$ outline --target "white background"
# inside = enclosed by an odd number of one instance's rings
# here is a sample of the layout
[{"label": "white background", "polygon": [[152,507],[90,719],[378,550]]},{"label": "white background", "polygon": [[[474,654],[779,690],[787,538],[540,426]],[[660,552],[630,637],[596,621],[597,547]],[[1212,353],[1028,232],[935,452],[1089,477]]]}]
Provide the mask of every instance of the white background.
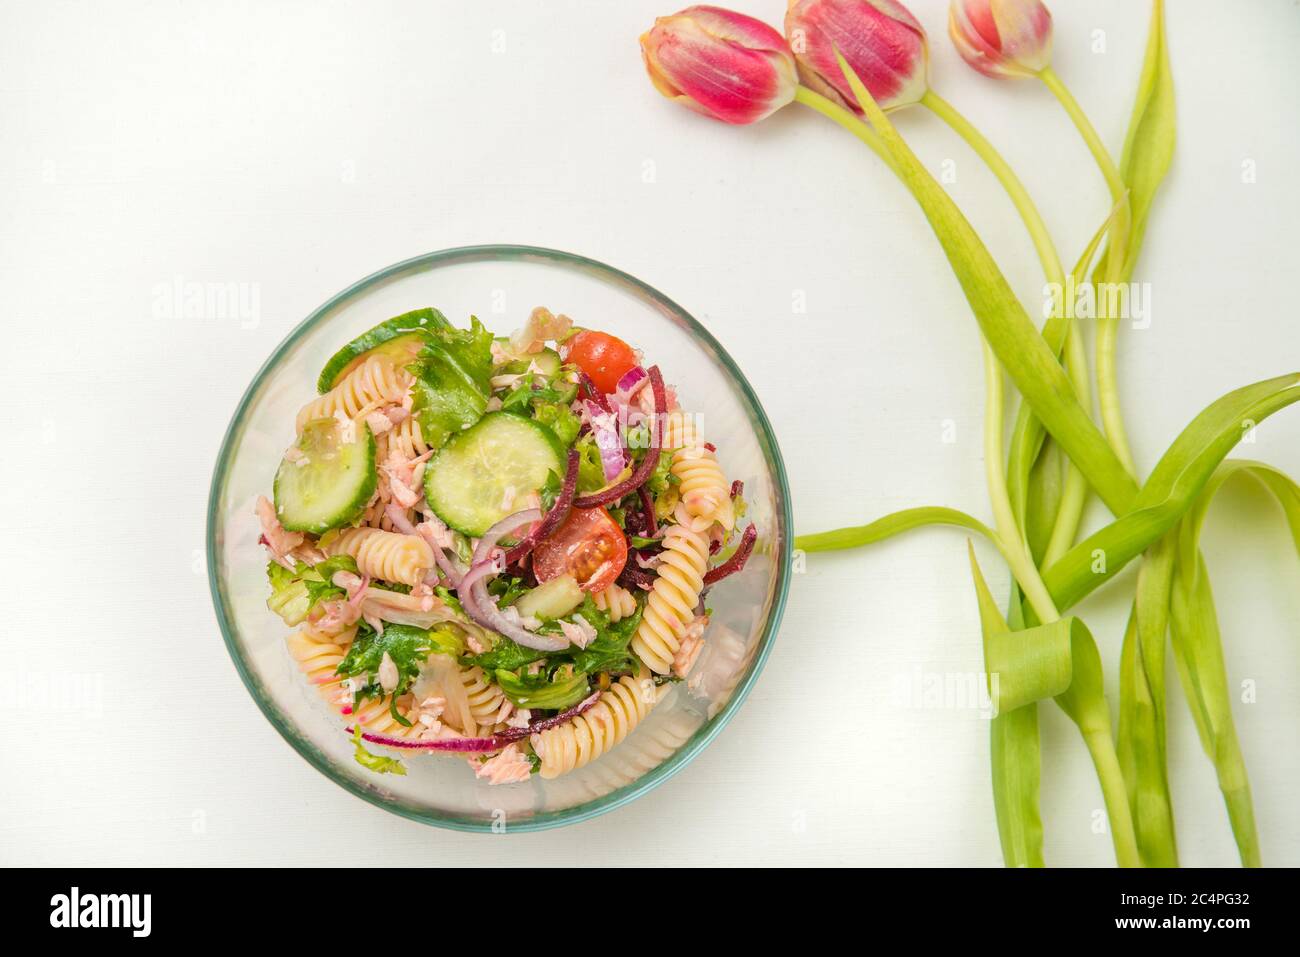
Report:
[{"label": "white background", "polygon": [[[0,313],[9,428],[3,462],[0,864],[427,864],[824,863],[997,865],[1000,861],[988,778],[987,723],[970,710],[901,708],[890,691],[914,675],[981,668],[976,612],[960,533],[926,530],[862,553],[814,557],[794,583],[779,643],[752,697],[721,737],[684,772],[634,805],[572,829],[504,837],[463,835],[411,824],[358,801],[309,768],[265,722],[237,678],[214,623],[202,561],[206,491],[218,443],[239,396],[273,346],[330,294],[387,263],[437,248],[483,242],[535,243],[588,254],[638,275],[692,310],[731,351],[757,388],[783,444],[800,531],[860,522],[914,504],[950,504],[987,517],[979,436],[982,388],[976,327],[919,211],[860,144],[799,105],[753,128],[725,128],[669,104],[647,84],[635,42],[664,2],[518,2],[485,3],[4,3],[0,13]],[[1144,472],[1190,416],[1231,387],[1300,368],[1293,283],[1300,228],[1297,50],[1300,20],[1295,3],[1176,0],[1168,16],[1181,126],[1175,166],[1155,210],[1138,278],[1151,283],[1153,321],[1121,341],[1125,411]],[[1233,683],[1254,680],[1258,701],[1235,706],[1267,863],[1298,865],[1300,564],[1273,506],[1249,487],[1228,486],[1205,534]],[[1109,207],[1101,180],[1064,115],[1039,85],[996,83],[969,72],[949,46],[941,0],[911,4],[933,37],[932,83],[999,144],[1040,202],[1065,259],[1072,261]],[[1055,65],[1118,153],[1146,35],[1146,3],[1057,1]],[[1056,710],[1044,707],[1044,814],[1049,862],[1101,866],[1113,861],[1108,834],[1094,832],[1100,792],[1080,741]],[[953,191],[1029,303],[1041,285],[1032,251],[1004,196],[973,156],[934,118],[916,109],[895,118],[931,169],[954,162]],[[1179,691],[1171,691],[1171,773],[1184,863],[1232,864],[1236,857],[1215,784]],[[255,320],[158,318],[160,289],[177,282],[242,283],[259,296]],[[1118,646],[1133,570],[1082,609],[1102,644],[1114,698]],[[1300,475],[1300,422],[1292,409],[1263,424],[1247,453]],[[81,674],[100,694],[70,702],[41,692]],[[746,11],[779,23],[783,0],[737,0]],[[980,552],[999,595],[1006,575],[991,552]]]}]

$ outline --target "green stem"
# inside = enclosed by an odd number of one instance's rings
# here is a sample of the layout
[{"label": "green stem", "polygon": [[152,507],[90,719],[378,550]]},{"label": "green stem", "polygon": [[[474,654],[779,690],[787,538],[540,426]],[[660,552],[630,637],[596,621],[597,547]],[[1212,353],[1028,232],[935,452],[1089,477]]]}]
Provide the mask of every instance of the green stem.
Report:
[{"label": "green stem", "polygon": [[[1078,130],[1104,177],[1113,203],[1123,204],[1111,233],[1110,249],[1106,257],[1106,283],[1119,281],[1122,275],[1130,227],[1131,214],[1126,199],[1127,189],[1120,173],[1098,133],[1077,101],[1060,78],[1049,66],[1040,72],[1039,77],[1060,103]],[[1102,422],[1116,455],[1131,475],[1136,473],[1124,426],[1118,392],[1116,369],[1116,350],[1119,316],[1111,315],[1109,308],[1104,308],[1099,316],[1096,348],[1098,396]],[[1111,297],[1097,292],[1097,303],[1108,304]]]},{"label": "green stem", "polygon": [[1142,867],[1142,862],[1137,846],[1125,781],[1121,771],[1114,743],[1108,726],[1084,731],[1084,737],[1100,781],[1107,813],[1110,822],[1117,863],[1122,867]]},{"label": "green stem", "polygon": [[[1044,552],[1040,567],[1049,568],[1074,545],[1089,490],[1087,482],[1078,468],[1071,461],[1068,465],[1061,499],[1048,545]],[[1072,325],[1068,333],[1065,348],[1066,357],[1065,362],[1066,369],[1078,395],[1079,401],[1087,410],[1091,407],[1086,356],[1077,328]]]},{"label": "green stem", "polygon": [[988,166],[1011,199],[1030,235],[1048,281],[1063,289],[1065,285],[1065,273],[1059,256],[1041,215],[1025,188],[1008,163],[986,138],[954,107],[932,90],[927,90],[920,102],[952,128]]},{"label": "green stem", "polygon": [[1001,541],[1001,549],[1016,579],[1039,620],[1044,623],[1055,621],[1059,616],[1056,607],[1031,558],[1013,513],[1003,470],[1003,453],[1002,432],[1004,425],[1003,386],[1001,369],[991,347],[983,341],[983,351],[986,382],[985,426],[985,462],[986,478],[998,537]]},{"label": "green stem", "polygon": [[800,86],[796,88],[795,101],[807,106],[827,117],[852,134],[870,148],[897,176],[898,172],[897,165],[879,137],[870,127],[854,113],[824,96],[804,86]]},{"label": "green stem", "polygon": [[[1057,251],[1040,213],[1018,176],[992,144],[958,110],[932,90],[928,90],[920,102],[955,131],[989,167],[1012,201],[1031,238],[1048,282],[1062,292],[1062,302],[1066,286],[1066,276]],[[1073,546],[1088,488],[1086,481],[1072,461],[1068,466],[1061,506],[1056,516],[1051,538],[1053,561]],[[1071,322],[1066,334],[1067,368],[1081,403],[1087,407],[1090,402],[1086,363],[1081,344]],[[1028,419],[1018,415],[1016,429],[1020,431],[1029,427]]]}]

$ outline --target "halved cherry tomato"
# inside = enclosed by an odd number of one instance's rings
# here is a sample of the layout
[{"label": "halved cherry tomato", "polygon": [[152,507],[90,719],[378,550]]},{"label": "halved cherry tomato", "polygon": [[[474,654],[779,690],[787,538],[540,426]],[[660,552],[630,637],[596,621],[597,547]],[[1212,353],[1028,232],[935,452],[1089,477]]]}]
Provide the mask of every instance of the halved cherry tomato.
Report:
[{"label": "halved cherry tomato", "polygon": [[567,344],[566,361],[577,365],[603,393],[614,393],[620,378],[637,364],[635,351],[627,343],[616,337],[602,332],[585,330],[572,337]]},{"label": "halved cherry tomato", "polygon": [[572,574],[583,591],[592,592],[601,590],[613,582],[623,570],[627,560],[627,543],[623,532],[603,507],[575,509],[556,531],[536,545],[532,553],[534,574],[540,584],[566,573]]}]

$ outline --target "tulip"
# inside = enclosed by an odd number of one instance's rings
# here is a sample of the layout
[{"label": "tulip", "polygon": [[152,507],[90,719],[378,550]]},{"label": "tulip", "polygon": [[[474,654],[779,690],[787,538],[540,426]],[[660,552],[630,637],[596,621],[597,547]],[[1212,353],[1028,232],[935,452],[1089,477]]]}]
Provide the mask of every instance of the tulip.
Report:
[{"label": "tulip", "polygon": [[888,111],[919,102],[927,90],[928,45],[924,29],[906,8],[894,0],[790,0],[785,20],[785,30],[796,59],[800,77],[806,86],[860,114],[861,110],[835,58],[837,49],[882,109]]},{"label": "tulip", "polygon": [[764,118],[794,100],[798,83],[794,60],[781,34],[757,19],[717,7],[701,5],[689,7],[672,16],[657,18],[654,27],[640,37],[643,59],[652,83],[662,94],[699,113],[730,124],[750,124]]},{"label": "tulip", "polygon": [[1037,76],[1050,64],[1052,43],[1052,21],[1050,11],[1038,0],[952,0],[949,21],[949,34],[961,57],[977,71],[994,78]]}]

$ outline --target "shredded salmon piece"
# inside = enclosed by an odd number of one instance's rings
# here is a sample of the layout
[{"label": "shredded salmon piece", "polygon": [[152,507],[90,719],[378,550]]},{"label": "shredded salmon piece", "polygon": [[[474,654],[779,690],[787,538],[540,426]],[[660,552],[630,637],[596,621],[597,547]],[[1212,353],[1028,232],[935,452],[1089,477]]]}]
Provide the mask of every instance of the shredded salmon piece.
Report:
[{"label": "shredded salmon piece", "polygon": [[256,505],[256,514],[261,523],[262,531],[261,541],[269,550],[277,562],[292,569],[294,564],[288,559],[289,553],[303,544],[305,540],[304,533],[286,531],[278,518],[274,504],[264,496],[259,496]]},{"label": "shredded salmon piece", "polygon": [[492,785],[518,783],[528,780],[531,773],[531,764],[526,755],[512,742],[498,754],[482,763],[471,757],[469,762],[477,778],[485,779]]}]

